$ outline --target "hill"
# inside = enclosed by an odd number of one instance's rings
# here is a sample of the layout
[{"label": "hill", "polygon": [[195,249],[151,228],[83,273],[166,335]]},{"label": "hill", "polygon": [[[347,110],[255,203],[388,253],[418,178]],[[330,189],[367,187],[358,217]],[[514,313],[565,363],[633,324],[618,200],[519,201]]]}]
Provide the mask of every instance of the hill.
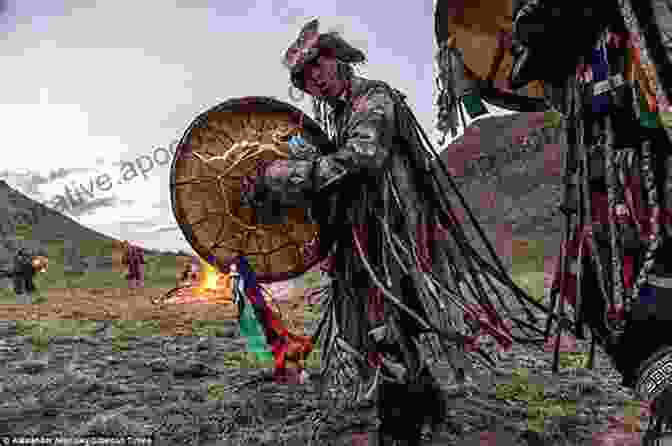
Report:
[{"label": "hill", "polygon": [[[115,272],[114,276],[121,276],[120,267],[115,271],[115,248],[119,246],[120,241],[82,225],[71,218],[45,206],[35,201],[13,188],[4,181],[0,179],[0,207],[3,211],[0,215],[0,267],[5,267],[11,260],[14,253],[16,224],[27,224],[32,226],[32,236],[28,243],[45,249],[49,252],[50,260],[49,272],[38,280],[43,283],[49,282],[51,286],[66,286],[75,284],[68,275],[75,276],[83,276],[85,272],[87,281],[101,281],[100,274],[110,276],[109,272]],[[171,264],[171,275],[175,267],[177,253],[144,249],[145,255],[150,258],[163,258],[161,262],[165,267],[166,262]],[[1,288],[9,287],[9,282],[5,279],[0,282]],[[109,283],[106,278],[102,283]]]},{"label": "hill", "polygon": [[[5,180],[0,180],[0,209],[4,210],[0,216],[0,259],[4,259],[6,255],[6,243],[1,243],[13,237],[16,225],[20,223],[32,225],[33,231],[33,238],[37,241],[45,243],[52,241],[68,241],[76,245],[85,245],[92,242],[97,245],[105,245],[110,246],[118,240],[82,225],[71,218],[35,201],[13,188]],[[177,253],[164,253],[154,250],[145,250],[146,254],[150,255],[169,254],[174,255]]]},{"label": "hill", "polygon": [[539,114],[522,113],[514,115],[498,116],[481,119],[473,123],[462,136],[447,147],[439,156],[449,169],[477,220],[495,246],[498,253],[508,268],[512,263],[510,241],[526,240],[543,244],[546,256],[558,256],[562,234],[563,218],[557,210],[562,198],[562,184],[560,176],[549,161],[549,144],[559,141],[557,129],[544,128],[543,119],[539,120]]}]

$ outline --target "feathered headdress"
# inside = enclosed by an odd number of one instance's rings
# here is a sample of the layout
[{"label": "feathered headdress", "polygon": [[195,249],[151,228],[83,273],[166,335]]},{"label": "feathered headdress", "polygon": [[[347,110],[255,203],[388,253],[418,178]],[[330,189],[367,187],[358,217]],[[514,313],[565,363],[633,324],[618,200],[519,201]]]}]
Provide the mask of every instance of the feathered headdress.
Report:
[{"label": "feathered headdress", "polygon": [[361,63],[366,61],[366,55],[360,50],[355,48],[343,39],[337,32],[319,33],[319,19],[314,19],[304,25],[300,32],[298,37],[284,54],[283,63],[289,70],[292,84],[297,88],[304,91],[303,71],[307,64],[315,60],[319,55],[324,54],[329,55],[344,63],[351,64]]}]

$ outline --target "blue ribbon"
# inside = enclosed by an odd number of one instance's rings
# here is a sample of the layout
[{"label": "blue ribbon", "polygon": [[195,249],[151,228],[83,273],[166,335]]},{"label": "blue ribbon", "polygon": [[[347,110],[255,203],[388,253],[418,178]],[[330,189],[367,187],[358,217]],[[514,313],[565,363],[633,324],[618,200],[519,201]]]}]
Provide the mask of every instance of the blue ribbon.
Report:
[{"label": "blue ribbon", "polygon": [[265,303],[261,289],[257,283],[256,276],[248,260],[244,256],[240,256],[238,263],[238,271],[242,280],[245,285],[246,294],[249,290],[253,290],[252,295],[248,297],[254,306],[260,309]]},{"label": "blue ribbon", "polygon": [[644,286],[640,289],[640,293],[639,300],[640,298],[640,303],[648,305],[654,305],[657,303],[656,290],[654,287],[648,286]]},{"label": "blue ribbon", "polygon": [[306,145],[306,142],[301,135],[294,135],[288,142],[288,144],[292,147],[298,147],[298,148],[302,147]]},{"label": "blue ribbon", "polygon": [[256,276],[251,266],[246,258],[241,255],[238,262],[238,271],[240,275],[241,285],[241,289],[235,291],[242,294],[239,299],[248,299],[252,305],[243,305],[240,321],[240,330],[243,337],[247,338],[248,344],[248,351],[254,352],[257,356],[259,360],[272,360],[273,356],[270,350],[266,337],[266,329],[263,321],[259,320],[254,308],[262,309],[265,303],[261,289],[257,283]]},{"label": "blue ribbon", "polygon": [[[593,81],[593,85],[598,82],[609,79],[609,66],[607,58],[607,52],[605,44],[602,43],[592,50],[591,60],[592,60]],[[593,113],[603,113],[608,110],[610,103],[610,95],[606,94],[595,95],[591,90],[592,100],[592,109]]]}]

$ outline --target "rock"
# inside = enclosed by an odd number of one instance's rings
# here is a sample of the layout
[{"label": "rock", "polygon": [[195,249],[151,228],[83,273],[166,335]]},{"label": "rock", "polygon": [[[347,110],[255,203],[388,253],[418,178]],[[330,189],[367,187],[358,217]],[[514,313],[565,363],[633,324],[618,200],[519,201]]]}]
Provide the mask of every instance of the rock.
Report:
[{"label": "rock", "polygon": [[48,366],[48,361],[40,360],[34,360],[30,359],[30,360],[21,361],[14,364],[14,368],[22,373],[33,374],[38,374],[44,371]]},{"label": "rock", "polygon": [[86,266],[86,270],[90,271],[111,270],[113,266],[113,258],[110,256],[91,256],[83,259],[83,262]]},{"label": "rock", "polygon": [[217,374],[216,370],[199,361],[191,361],[186,364],[179,364],[173,367],[173,374],[178,377],[201,378],[207,376],[216,376]]},{"label": "rock", "polygon": [[147,437],[147,426],[134,421],[123,415],[123,410],[130,407],[124,407],[123,409],[119,409],[96,415],[94,418],[72,433],[81,438],[89,436],[104,436],[116,438],[124,438],[128,436],[135,436],[140,438]]},{"label": "rock", "polygon": [[12,336],[16,335],[17,329],[17,325],[16,321],[12,321],[2,320],[4,321],[0,321],[0,338],[8,336]]}]

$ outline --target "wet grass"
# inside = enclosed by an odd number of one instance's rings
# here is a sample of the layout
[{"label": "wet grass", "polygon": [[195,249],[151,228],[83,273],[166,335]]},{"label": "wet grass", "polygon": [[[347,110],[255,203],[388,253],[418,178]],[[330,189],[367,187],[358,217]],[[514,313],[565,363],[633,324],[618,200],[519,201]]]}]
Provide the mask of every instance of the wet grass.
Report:
[{"label": "wet grass", "polygon": [[68,320],[50,320],[30,321],[18,320],[17,323],[17,334],[21,336],[26,336],[30,337],[34,352],[47,352],[51,338],[65,336],[83,336],[92,335],[95,331],[96,327],[96,323],[92,321]]},{"label": "wet grass", "polygon": [[211,336],[216,337],[223,337],[229,334],[230,327],[230,323],[224,321],[210,320],[193,320],[192,323],[192,331],[194,336],[205,337]]},{"label": "wet grass", "polygon": [[[34,351],[44,352],[48,350],[50,340],[56,337],[69,336],[89,336],[95,333],[97,326],[95,321],[75,320],[49,320],[27,321],[17,321],[17,335],[30,337]],[[160,336],[160,322],[155,320],[143,321],[113,320],[110,329],[112,347],[114,351],[119,352],[128,351],[130,338]],[[256,369],[273,367],[273,361],[266,361],[260,360],[255,353],[247,351],[226,353],[223,366],[228,367],[252,368]],[[206,337],[231,337],[231,324],[224,321],[192,321],[193,336]],[[307,368],[320,368],[320,351],[318,346],[304,362]]]},{"label": "wet grass", "polygon": [[560,360],[559,364],[562,369],[567,369],[569,370],[586,368],[589,357],[589,354],[585,352],[560,352]]},{"label": "wet grass", "polygon": [[225,353],[223,366],[232,368],[251,369],[268,369],[273,368],[274,364],[273,360],[260,359],[256,353],[247,351],[238,351],[236,352],[229,352]]},{"label": "wet grass", "polygon": [[208,384],[207,395],[208,399],[213,400],[225,400],[229,392],[225,384]]},{"label": "wet grass", "polygon": [[160,325],[159,321],[149,320],[151,321],[138,321],[116,320],[111,323],[112,346],[115,351],[123,351],[128,350],[129,347],[128,342],[131,337],[143,337],[158,336],[160,333]]},{"label": "wet grass", "polygon": [[316,304],[306,304],[304,310],[304,317],[308,320],[318,320],[321,314],[320,306]]},{"label": "wet grass", "polygon": [[528,429],[535,432],[542,433],[545,431],[545,423],[548,418],[553,417],[566,417],[576,415],[576,402],[566,400],[547,398],[544,395],[544,385],[529,382],[529,369],[515,369],[512,379],[510,383],[504,383],[496,385],[496,396],[498,399],[522,402],[525,402],[527,406],[527,417]]},{"label": "wet grass", "polygon": [[516,240],[514,243],[514,248],[511,271],[511,277],[516,284],[525,291],[529,296],[541,303],[545,298],[544,283],[544,258],[558,253],[552,253],[544,246],[543,241],[535,240]]},{"label": "wet grass", "polygon": [[[41,320],[37,321],[17,321],[17,334],[30,337],[34,351],[46,351],[51,339],[58,337],[79,336],[89,336],[95,333],[97,326],[96,321],[74,320]],[[154,336],[159,335],[159,321],[136,321],[116,320],[111,323],[112,346],[115,351],[123,351],[129,348],[128,341],[131,337]]]},{"label": "wet grass", "polygon": [[[125,271],[119,271],[111,269],[90,270],[85,272],[76,272],[68,271],[64,266],[63,242],[48,242],[46,246],[49,257],[49,268],[45,273],[37,274],[33,280],[37,290],[34,294],[33,302],[39,304],[47,302],[48,290],[53,289],[89,289],[93,288],[102,289],[118,289],[128,288],[128,282],[125,278]],[[147,255],[145,259],[145,288],[171,288],[175,286],[178,267],[175,257],[156,255]],[[16,296],[12,288],[0,288],[0,304],[16,304]]]}]

